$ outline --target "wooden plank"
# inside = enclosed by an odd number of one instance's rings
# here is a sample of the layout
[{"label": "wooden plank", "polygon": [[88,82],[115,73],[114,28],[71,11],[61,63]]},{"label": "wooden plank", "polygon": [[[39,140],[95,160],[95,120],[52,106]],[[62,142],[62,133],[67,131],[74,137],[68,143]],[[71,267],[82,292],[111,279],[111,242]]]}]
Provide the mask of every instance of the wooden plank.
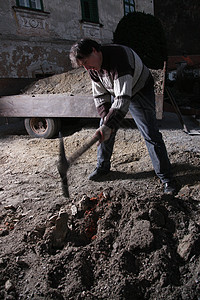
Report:
[{"label": "wooden plank", "polygon": [[[0,117],[50,117],[48,118],[55,117],[96,118],[100,118],[98,114],[95,107],[93,97],[91,96],[69,96],[65,94],[47,94],[27,95],[20,95],[6,96],[0,97]],[[162,119],[163,101],[163,95],[157,95],[156,98],[156,115],[158,119]],[[129,112],[125,118],[132,118]]]},{"label": "wooden plank", "polygon": [[98,117],[92,96],[70,96],[63,94],[46,94],[28,95],[24,95],[5,96],[0,98],[0,116],[3,117],[94,117],[94,118]]},{"label": "wooden plank", "polygon": [[157,95],[156,96],[156,117],[158,120],[162,120],[163,116],[163,95],[161,94]]}]

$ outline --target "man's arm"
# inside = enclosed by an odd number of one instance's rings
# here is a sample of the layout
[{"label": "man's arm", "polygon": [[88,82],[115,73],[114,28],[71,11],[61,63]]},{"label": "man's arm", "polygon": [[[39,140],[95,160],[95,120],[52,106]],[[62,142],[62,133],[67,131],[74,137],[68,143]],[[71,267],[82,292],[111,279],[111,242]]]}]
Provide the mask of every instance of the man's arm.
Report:
[{"label": "man's arm", "polygon": [[114,81],[114,93],[115,95],[113,103],[105,119],[104,124],[113,129],[117,129],[124,118],[128,111],[130,102],[132,95],[132,83],[133,79],[132,75],[128,74],[127,76],[127,74],[120,77],[117,77]]},{"label": "man's arm", "polygon": [[93,81],[92,79],[92,88],[95,105],[98,113],[103,120],[108,113],[111,106],[111,96],[110,94],[104,87],[101,83],[99,79],[99,81]]}]

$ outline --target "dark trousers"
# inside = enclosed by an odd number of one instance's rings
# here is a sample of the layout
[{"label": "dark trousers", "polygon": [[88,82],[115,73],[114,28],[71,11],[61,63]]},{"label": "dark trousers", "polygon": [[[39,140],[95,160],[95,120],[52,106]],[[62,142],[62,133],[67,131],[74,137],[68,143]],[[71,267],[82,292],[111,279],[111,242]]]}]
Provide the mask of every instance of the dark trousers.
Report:
[{"label": "dark trousers", "polygon": [[[159,131],[157,124],[155,109],[155,97],[153,83],[154,85],[153,78],[150,76],[148,81],[143,89],[139,92],[132,98],[130,103],[129,110],[139,130],[144,138],[155,172],[160,179],[163,183],[171,181],[171,167],[164,141],[163,140],[162,135]],[[116,133],[113,133],[108,141],[103,142],[98,146],[97,155],[97,168],[102,168],[106,170],[110,170],[110,161],[113,150],[115,139]],[[102,119],[100,123],[102,125]]]}]

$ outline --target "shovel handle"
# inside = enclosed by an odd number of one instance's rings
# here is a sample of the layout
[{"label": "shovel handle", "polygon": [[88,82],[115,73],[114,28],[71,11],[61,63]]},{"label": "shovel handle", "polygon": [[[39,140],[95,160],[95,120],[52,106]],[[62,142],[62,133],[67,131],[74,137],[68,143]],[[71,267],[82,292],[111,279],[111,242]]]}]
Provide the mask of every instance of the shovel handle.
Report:
[{"label": "shovel handle", "polygon": [[71,164],[76,160],[84,153],[93,145],[97,142],[99,141],[99,139],[98,135],[94,135],[91,139],[87,141],[87,142],[71,155],[68,159],[69,164]]}]

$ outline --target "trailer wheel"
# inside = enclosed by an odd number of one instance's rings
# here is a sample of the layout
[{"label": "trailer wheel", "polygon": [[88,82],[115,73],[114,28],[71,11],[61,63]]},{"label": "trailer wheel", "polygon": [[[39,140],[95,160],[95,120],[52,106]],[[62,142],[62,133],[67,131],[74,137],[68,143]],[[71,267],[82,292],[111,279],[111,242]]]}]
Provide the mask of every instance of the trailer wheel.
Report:
[{"label": "trailer wheel", "polygon": [[51,118],[38,118],[32,117],[34,118],[26,118],[24,123],[27,131],[30,136],[36,138],[47,138],[45,139],[51,138],[53,137],[57,130],[57,123],[55,119]]},{"label": "trailer wheel", "polygon": [[58,135],[58,134],[61,129],[61,124],[62,126],[61,121],[61,119],[59,118],[54,118],[55,124],[56,124],[55,128],[55,132],[54,135]]}]

